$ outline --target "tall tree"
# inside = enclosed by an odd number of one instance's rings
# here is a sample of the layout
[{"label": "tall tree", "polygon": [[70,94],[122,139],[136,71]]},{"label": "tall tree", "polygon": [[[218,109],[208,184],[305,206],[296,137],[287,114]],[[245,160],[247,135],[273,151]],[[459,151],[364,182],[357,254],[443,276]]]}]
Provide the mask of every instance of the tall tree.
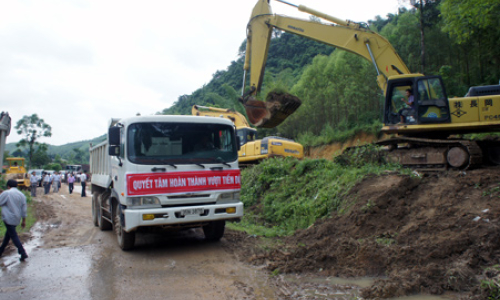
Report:
[{"label": "tall tree", "polygon": [[500,2],[497,0],[444,0],[441,7],[441,12],[445,25],[443,29],[451,35],[456,38],[458,43],[464,43],[474,36],[481,29],[496,28],[499,24],[498,14],[500,13]]},{"label": "tall tree", "polygon": [[459,44],[463,51],[462,63],[466,65],[467,83],[472,85],[483,84],[490,84],[498,82],[500,75],[500,68],[497,67],[500,63],[500,51],[498,45],[498,41],[500,38],[500,0],[443,0],[441,8],[441,15],[444,21],[443,31],[447,33]]},{"label": "tall tree", "polygon": [[17,122],[15,128],[18,134],[24,137],[15,145],[18,147],[28,147],[29,168],[31,168],[31,163],[35,149],[35,146],[39,145],[38,139],[42,137],[51,137],[51,126],[45,123],[43,119],[39,118],[37,114],[34,114],[30,116],[25,116]]},{"label": "tall tree", "polygon": [[34,168],[36,168],[36,167],[40,168],[44,165],[48,164],[50,161],[50,159],[47,153],[48,148],[48,144],[43,143],[36,147],[36,148],[30,161],[30,165]]},{"label": "tall tree", "polygon": [[426,52],[426,35],[425,28],[428,27],[433,26],[433,24],[429,22],[430,17],[429,15],[433,10],[432,8],[438,6],[441,0],[399,0],[404,3],[404,2],[408,3],[409,2],[412,6],[416,8],[419,13],[419,19],[420,41],[420,70],[424,75],[427,67]]}]

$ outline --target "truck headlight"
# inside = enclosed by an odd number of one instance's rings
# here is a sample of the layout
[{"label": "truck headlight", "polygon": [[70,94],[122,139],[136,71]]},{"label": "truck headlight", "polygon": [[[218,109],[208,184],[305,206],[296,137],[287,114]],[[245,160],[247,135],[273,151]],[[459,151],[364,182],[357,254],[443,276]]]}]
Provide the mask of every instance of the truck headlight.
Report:
[{"label": "truck headlight", "polygon": [[156,197],[147,196],[143,197],[133,197],[127,198],[127,206],[132,206],[151,207],[161,207],[161,205],[160,200]]},{"label": "truck headlight", "polygon": [[227,193],[223,193],[219,195],[218,200],[228,200],[239,199],[240,197],[240,192],[231,192]]}]

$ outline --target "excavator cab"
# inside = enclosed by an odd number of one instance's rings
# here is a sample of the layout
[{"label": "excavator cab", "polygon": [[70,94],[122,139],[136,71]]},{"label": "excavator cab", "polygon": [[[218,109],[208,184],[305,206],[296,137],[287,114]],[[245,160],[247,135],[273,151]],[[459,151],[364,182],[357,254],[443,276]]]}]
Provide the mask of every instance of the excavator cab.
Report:
[{"label": "excavator cab", "polygon": [[252,142],[256,140],[257,136],[257,130],[253,128],[247,127],[240,127],[242,128],[237,128],[236,133],[239,138],[240,144],[240,146],[242,146],[250,142]]},{"label": "excavator cab", "polygon": [[[441,78],[437,76],[396,75],[398,76],[391,76],[388,81],[385,105],[384,123],[387,125],[394,125],[399,123],[403,123],[407,125],[449,123],[451,119],[448,99]],[[411,96],[413,99],[413,103],[410,108],[405,104]]]}]

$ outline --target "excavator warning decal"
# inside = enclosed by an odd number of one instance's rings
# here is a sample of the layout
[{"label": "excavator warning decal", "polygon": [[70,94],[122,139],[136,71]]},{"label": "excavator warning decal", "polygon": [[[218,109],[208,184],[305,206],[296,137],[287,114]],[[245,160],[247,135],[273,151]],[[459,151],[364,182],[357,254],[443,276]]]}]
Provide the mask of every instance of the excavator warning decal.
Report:
[{"label": "excavator warning decal", "polygon": [[468,113],[466,111],[462,110],[462,103],[463,102],[459,101],[455,103],[454,104],[454,108],[455,106],[456,110],[451,112],[451,114],[459,118],[463,116]]}]

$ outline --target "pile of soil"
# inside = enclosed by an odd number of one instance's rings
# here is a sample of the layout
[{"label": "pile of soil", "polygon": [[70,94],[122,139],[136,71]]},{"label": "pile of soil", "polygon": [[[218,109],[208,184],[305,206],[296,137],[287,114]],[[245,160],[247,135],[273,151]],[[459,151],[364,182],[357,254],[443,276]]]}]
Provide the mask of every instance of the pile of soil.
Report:
[{"label": "pile of soil", "polygon": [[274,128],[280,124],[297,109],[301,106],[301,100],[297,97],[287,93],[269,92],[266,97],[266,101],[264,102],[251,98],[245,101],[246,112],[250,122],[256,127],[267,128]]},{"label": "pile of soil", "polygon": [[469,298],[484,299],[479,288],[481,280],[497,277],[499,273],[498,268],[492,268],[500,262],[500,168],[492,167],[478,170],[423,174],[412,176],[392,174],[366,178],[352,189],[346,200],[353,204],[346,213],[321,220],[309,228],[297,231],[293,236],[285,238],[271,246],[262,247],[256,239],[248,239],[243,233],[239,238],[232,236],[235,251],[249,262],[258,265],[263,265],[271,272],[347,277],[356,276],[380,276],[373,285],[360,291],[363,298],[386,298],[421,293],[438,295],[451,292]]}]

